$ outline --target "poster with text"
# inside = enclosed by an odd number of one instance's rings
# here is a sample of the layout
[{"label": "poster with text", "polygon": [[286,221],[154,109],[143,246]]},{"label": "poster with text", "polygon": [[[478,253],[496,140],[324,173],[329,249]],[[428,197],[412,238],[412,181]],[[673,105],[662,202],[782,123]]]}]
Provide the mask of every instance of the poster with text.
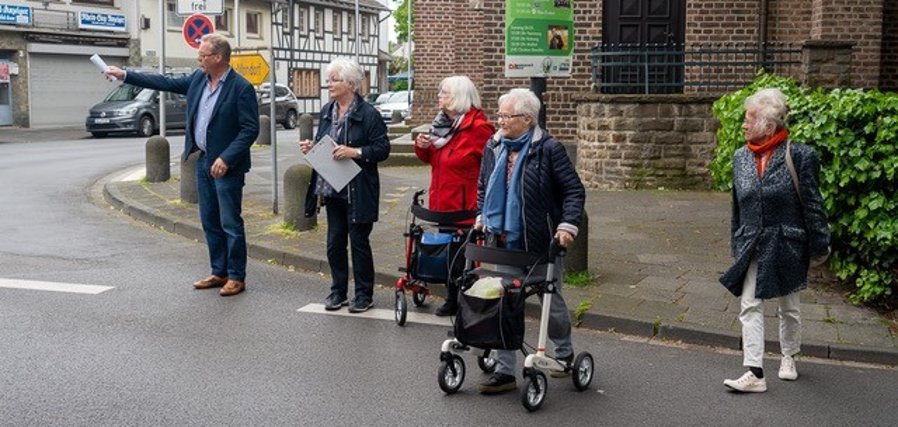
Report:
[{"label": "poster with text", "polygon": [[574,30],[573,25],[573,0],[506,0],[505,25],[505,77],[533,77],[570,76],[573,53]]}]

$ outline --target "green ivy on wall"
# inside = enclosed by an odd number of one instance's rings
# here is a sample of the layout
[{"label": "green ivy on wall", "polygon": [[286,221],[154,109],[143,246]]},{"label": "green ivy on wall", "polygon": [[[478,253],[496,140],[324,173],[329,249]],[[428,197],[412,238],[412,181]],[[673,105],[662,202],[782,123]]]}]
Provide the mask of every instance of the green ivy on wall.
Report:
[{"label": "green ivy on wall", "polygon": [[837,89],[829,91],[801,87],[792,79],[761,72],[754,82],[739,91],[725,95],[714,103],[713,112],[720,122],[715,153],[710,168],[715,188],[728,191],[732,186],[732,160],[735,150],[745,143],[741,128],[744,114],[743,101],[750,95],[762,88],[777,87],[789,98],[790,113],[788,127],[792,141],[804,142],[818,150],[821,167],[820,187],[832,229],[833,255],[829,264],[839,279],[854,283],[855,289],[851,296],[853,302],[882,302],[894,294],[898,288],[898,146],[898,94],[881,92],[877,90]]}]

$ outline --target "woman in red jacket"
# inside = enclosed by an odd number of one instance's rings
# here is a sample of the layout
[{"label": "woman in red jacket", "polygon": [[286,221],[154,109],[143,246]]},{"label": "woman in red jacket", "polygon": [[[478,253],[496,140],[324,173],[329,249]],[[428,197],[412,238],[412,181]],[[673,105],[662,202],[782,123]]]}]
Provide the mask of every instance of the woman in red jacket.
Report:
[{"label": "woman in red jacket", "polygon": [[[494,129],[481,109],[481,99],[477,90],[472,81],[467,76],[452,76],[446,78],[440,83],[438,95],[438,105],[440,109],[433,122],[430,132],[419,134],[415,141],[415,153],[423,161],[430,164],[432,168],[428,209],[434,211],[450,211],[469,210],[473,211],[477,209],[477,183],[483,151],[486,142],[494,132]],[[450,281],[447,285],[447,299],[445,304],[436,310],[436,316],[454,315],[457,309],[457,287]]]}]

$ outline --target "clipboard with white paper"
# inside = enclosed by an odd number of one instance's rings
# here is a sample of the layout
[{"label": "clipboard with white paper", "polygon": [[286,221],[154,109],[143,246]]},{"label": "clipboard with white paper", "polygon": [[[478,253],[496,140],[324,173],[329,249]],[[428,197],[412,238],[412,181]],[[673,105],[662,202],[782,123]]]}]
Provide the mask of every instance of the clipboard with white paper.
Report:
[{"label": "clipboard with white paper", "polygon": [[312,168],[333,187],[335,191],[339,192],[362,170],[352,159],[338,160],[333,159],[333,149],[338,145],[330,136],[326,135],[306,153],[305,158]]}]

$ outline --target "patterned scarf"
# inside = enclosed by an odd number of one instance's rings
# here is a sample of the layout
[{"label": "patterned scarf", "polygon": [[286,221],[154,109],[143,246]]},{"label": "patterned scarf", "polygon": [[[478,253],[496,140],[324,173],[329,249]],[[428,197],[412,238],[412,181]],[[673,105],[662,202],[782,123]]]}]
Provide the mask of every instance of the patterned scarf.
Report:
[{"label": "patterned scarf", "polygon": [[458,115],[453,122],[445,112],[440,111],[435,117],[433,121],[430,133],[436,137],[432,143],[436,149],[440,149],[448,143],[457,131],[460,124],[464,117],[464,114]]},{"label": "patterned scarf", "polygon": [[[523,172],[524,157],[529,150],[534,128],[517,139],[500,138],[501,147],[496,159],[495,165],[488,182],[484,201],[483,214],[487,231],[494,234],[505,235],[507,247],[511,249],[523,249],[523,232],[521,183]],[[519,153],[512,169],[510,179],[508,177],[508,159],[509,151],[515,151]]]},{"label": "patterned scarf", "polygon": [[768,162],[775,150],[781,143],[787,139],[789,134],[787,129],[783,128],[766,140],[757,144],[750,142],[747,143],[747,147],[754,153],[757,164],[758,177],[763,178],[766,168]]}]

